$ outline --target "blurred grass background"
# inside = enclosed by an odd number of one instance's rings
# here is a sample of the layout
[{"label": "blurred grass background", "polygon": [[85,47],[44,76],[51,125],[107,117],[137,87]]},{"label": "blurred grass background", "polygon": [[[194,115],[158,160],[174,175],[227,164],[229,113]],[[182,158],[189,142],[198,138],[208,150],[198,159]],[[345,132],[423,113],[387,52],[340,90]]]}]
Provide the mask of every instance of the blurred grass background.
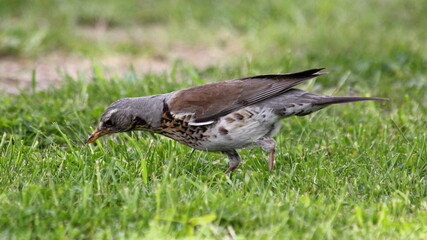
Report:
[{"label": "blurred grass background", "polygon": [[[378,70],[391,72],[398,78],[393,80],[414,81],[403,77],[409,71],[416,71],[410,75],[421,76],[426,63],[427,18],[425,14],[427,5],[423,0],[403,1],[393,0],[371,1],[337,1],[326,0],[311,2],[285,1],[267,1],[263,2],[241,1],[217,1],[213,2],[189,1],[143,1],[131,0],[119,4],[115,1],[60,1],[54,0],[27,1],[2,0],[0,4],[0,57],[42,58],[48,53],[73,54],[101,61],[102,57],[122,55],[164,60],[178,51],[178,57],[172,60],[183,58],[192,59],[192,47],[197,47],[197,57],[212,49],[227,49],[212,61],[217,64],[233,69],[249,64],[253,69],[242,74],[251,74],[263,72],[288,72],[313,67],[326,67],[334,73],[352,70],[352,74],[361,74],[364,79],[372,78],[372,72]],[[202,60],[197,59],[189,62],[194,65]],[[210,64],[203,64],[201,68],[206,68]]]},{"label": "blurred grass background", "polygon": [[[64,238],[95,239],[185,238],[210,239],[425,239],[427,235],[427,166],[426,162],[427,90],[427,3],[422,0],[335,1],[325,0],[304,2],[298,1],[120,1],[1,0],[0,5],[0,63],[10,61],[37,61],[55,53],[65,59],[77,54],[94,62],[90,75],[61,74],[58,87],[36,92],[37,85],[49,79],[34,77],[31,85],[14,95],[0,94],[0,239]],[[164,138],[144,133],[119,135],[101,140],[97,146],[84,147],[83,142],[105,107],[118,98],[157,94],[208,82],[259,74],[292,72],[315,67],[326,67],[330,74],[305,84],[302,88],[327,94],[389,97],[389,103],[363,103],[331,108],[307,117],[286,119],[278,138],[278,160],[275,172],[267,172],[266,155],[259,149],[241,150],[244,162],[238,171],[229,176],[222,173],[227,163],[220,154],[197,152]],[[130,56],[134,59],[153,59],[166,64],[163,72],[138,71],[138,65],[109,77],[99,64],[111,56],[120,60],[120,56]],[[49,62],[52,66],[61,67],[61,63]],[[0,81],[6,80],[0,71]]]},{"label": "blurred grass background", "polygon": [[[207,1],[140,1],[132,0],[120,3],[112,0],[100,1],[95,0],[82,2],[77,0],[65,1],[52,0],[28,1],[3,0],[0,4],[1,22],[0,51],[1,55],[13,55],[32,56],[56,50],[94,54],[107,53],[114,51],[136,54],[142,52],[139,38],[132,39],[133,30],[141,28],[143,38],[146,30],[153,26],[159,26],[164,29],[167,39],[154,39],[154,41],[182,41],[193,44],[212,43],[220,40],[221,31],[226,31],[236,35],[238,42],[244,46],[249,55],[254,56],[261,53],[269,53],[270,59],[282,58],[286,55],[293,54],[297,56],[345,56],[351,54],[351,58],[368,57],[377,60],[392,56],[401,52],[411,53],[418,57],[425,56],[425,47],[427,35],[425,27],[427,21],[425,14],[427,6],[423,0],[403,1],[390,0],[374,1],[338,1],[326,0],[311,2],[283,1]],[[94,29],[98,27],[109,29],[121,29],[126,35],[125,40],[119,41],[114,45],[104,44],[108,39],[93,39],[84,35],[81,29]],[[383,51],[388,48],[393,51]]]}]

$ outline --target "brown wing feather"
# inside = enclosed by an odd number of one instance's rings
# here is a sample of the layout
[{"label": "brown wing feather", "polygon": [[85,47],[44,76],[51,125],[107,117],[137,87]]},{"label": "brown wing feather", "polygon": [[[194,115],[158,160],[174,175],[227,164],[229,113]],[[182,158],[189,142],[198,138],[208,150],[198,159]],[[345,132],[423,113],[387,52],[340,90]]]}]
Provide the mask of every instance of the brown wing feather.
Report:
[{"label": "brown wing feather", "polygon": [[324,68],[318,68],[296,73],[273,75],[262,75],[215,83],[207,84],[186,89],[175,92],[167,101],[170,110],[172,114],[188,113],[192,113],[194,118],[194,122],[203,122],[210,121],[246,106],[252,105],[267,99],[278,95],[284,92],[306,80],[322,75],[327,73],[317,73]]}]

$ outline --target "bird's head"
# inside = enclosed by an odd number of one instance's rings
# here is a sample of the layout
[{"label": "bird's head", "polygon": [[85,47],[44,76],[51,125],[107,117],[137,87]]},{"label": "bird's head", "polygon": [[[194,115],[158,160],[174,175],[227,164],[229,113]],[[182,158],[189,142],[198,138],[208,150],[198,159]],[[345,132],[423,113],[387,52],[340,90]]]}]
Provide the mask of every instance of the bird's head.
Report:
[{"label": "bird's head", "polygon": [[122,99],[115,102],[108,107],[102,115],[98,125],[94,132],[91,134],[86,142],[87,144],[93,142],[99,138],[105,135],[113,133],[126,132],[134,130],[146,130],[150,128],[150,126],[147,122],[146,115],[143,106],[134,107],[134,100],[127,98],[129,99]]}]

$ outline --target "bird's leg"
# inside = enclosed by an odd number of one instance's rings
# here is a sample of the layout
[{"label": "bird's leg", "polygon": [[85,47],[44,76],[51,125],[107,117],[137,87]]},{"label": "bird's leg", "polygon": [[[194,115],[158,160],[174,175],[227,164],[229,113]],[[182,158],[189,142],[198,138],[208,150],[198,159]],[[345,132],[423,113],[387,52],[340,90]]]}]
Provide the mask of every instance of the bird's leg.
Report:
[{"label": "bird's leg", "polygon": [[237,168],[240,162],[241,162],[241,158],[239,154],[238,154],[236,150],[232,150],[230,151],[225,151],[221,152],[226,155],[227,155],[229,162],[229,167],[225,172],[225,173],[229,173]]},{"label": "bird's leg", "polygon": [[275,140],[269,137],[264,137],[257,139],[254,144],[263,148],[263,150],[264,150],[270,153],[269,156],[269,170],[273,170],[274,168],[274,162],[275,148],[276,144]]}]

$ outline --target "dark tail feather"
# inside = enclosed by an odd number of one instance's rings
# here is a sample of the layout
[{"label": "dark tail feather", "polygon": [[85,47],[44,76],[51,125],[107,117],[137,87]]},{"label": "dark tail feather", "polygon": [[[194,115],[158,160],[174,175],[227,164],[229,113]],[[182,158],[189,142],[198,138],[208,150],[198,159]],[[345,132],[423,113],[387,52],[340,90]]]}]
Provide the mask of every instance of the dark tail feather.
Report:
[{"label": "dark tail feather", "polygon": [[326,68],[314,68],[316,69],[312,69],[304,71],[294,73],[284,74],[282,75],[285,75],[290,78],[297,78],[295,79],[302,78],[310,78],[319,76],[328,74],[326,72],[324,73],[319,73],[319,71],[321,71],[325,69]]},{"label": "dark tail feather", "polygon": [[280,80],[299,79],[303,80],[305,79],[309,79],[327,74],[326,72],[322,73],[318,72],[321,71],[325,69],[326,68],[314,68],[316,69],[312,69],[304,71],[293,73],[282,74],[278,74],[260,75],[243,78],[239,79],[242,80],[257,79],[261,78],[262,79],[275,79]]},{"label": "dark tail feather", "polygon": [[370,97],[329,97],[331,98],[321,99],[315,103],[313,104],[318,105],[323,105],[336,104],[352,102],[367,101],[386,101],[390,100],[386,98]]}]

